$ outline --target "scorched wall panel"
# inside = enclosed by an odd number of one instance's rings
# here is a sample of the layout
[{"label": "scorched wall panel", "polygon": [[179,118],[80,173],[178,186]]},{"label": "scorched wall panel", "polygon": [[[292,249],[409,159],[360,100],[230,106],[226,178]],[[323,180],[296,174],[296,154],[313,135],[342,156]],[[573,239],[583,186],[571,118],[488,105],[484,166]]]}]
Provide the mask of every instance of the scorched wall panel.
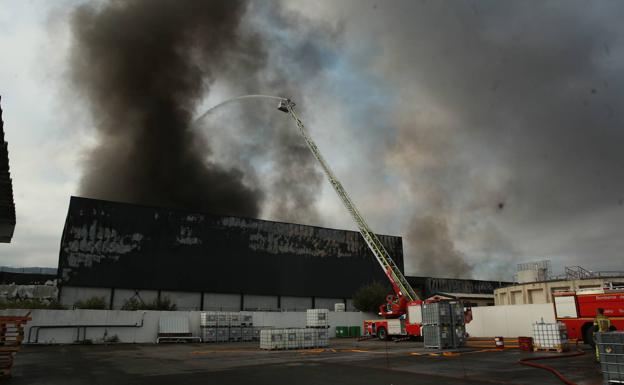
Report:
[{"label": "scorched wall panel", "polygon": [[[358,232],[244,218],[221,216],[82,198],[72,196],[62,239],[59,262],[59,277],[63,285],[224,293],[330,297],[351,297],[360,286],[373,280],[388,281]],[[400,237],[379,236],[399,267],[403,267],[402,241]]]}]

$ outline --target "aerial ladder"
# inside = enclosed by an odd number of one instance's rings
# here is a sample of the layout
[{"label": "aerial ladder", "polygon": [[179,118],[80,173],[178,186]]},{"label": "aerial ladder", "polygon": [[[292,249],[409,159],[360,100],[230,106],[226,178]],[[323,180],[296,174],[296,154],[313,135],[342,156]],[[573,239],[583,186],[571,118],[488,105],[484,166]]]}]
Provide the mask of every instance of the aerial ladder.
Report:
[{"label": "aerial ladder", "polygon": [[295,110],[295,104],[289,99],[284,98],[279,101],[278,109],[288,114],[295,120],[300,132],[308,147],[321,166],[330,183],[355,222],[360,233],[392,285],[394,292],[386,297],[387,303],[380,306],[379,315],[388,318],[397,318],[405,314],[408,303],[421,300],[418,296],[397,266],[375,233],[373,233],[346,191],[325,160]]}]

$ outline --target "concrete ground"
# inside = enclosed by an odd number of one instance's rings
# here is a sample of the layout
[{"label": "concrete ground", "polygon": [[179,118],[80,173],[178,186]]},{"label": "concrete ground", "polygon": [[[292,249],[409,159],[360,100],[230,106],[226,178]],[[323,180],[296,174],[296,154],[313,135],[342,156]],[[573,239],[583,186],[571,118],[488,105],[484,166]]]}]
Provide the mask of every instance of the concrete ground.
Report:
[{"label": "concrete ground", "polygon": [[[132,345],[95,345],[25,346],[17,355],[12,378],[4,383],[14,385],[68,385],[81,384],[96,385],[147,384],[151,385],[168,384],[184,385],[205,384],[268,384],[296,384],[300,385],[323,384],[391,384],[395,385],[412,384],[562,384],[549,372],[516,364],[519,358],[538,355],[517,350],[493,351],[466,349],[455,355],[432,355],[417,342],[404,342],[356,341],[352,339],[332,339],[329,349],[290,351],[260,351],[257,343]],[[551,365],[577,384],[594,385],[602,384],[598,366],[592,362],[591,350],[584,356],[543,361],[546,365]],[[557,353],[539,354],[552,355]]]}]

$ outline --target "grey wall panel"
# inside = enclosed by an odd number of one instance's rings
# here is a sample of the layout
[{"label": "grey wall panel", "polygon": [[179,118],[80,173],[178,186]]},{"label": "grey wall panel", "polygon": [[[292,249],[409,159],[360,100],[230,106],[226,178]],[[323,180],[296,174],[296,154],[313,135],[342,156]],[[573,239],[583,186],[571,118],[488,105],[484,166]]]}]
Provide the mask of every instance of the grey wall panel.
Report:
[{"label": "grey wall panel", "polygon": [[77,301],[86,300],[95,297],[102,297],[108,306],[110,299],[111,290],[107,288],[79,287],[65,287],[61,289],[60,303],[71,308]]},{"label": "grey wall panel", "polygon": [[281,305],[280,308],[283,310],[293,310],[291,311],[299,310],[297,311],[306,310],[312,308],[312,297],[302,297],[282,296],[280,301]]},{"label": "grey wall panel", "polygon": [[315,308],[318,309],[329,309],[330,311],[334,311],[335,305],[337,303],[344,303],[344,300],[341,298],[317,298],[319,297],[315,298]]},{"label": "grey wall panel", "polygon": [[201,300],[201,294],[199,293],[184,292],[172,291],[161,291],[161,299],[166,297],[170,299],[172,303],[176,305],[177,310],[185,311],[196,310],[200,310]]},{"label": "grey wall panel", "polygon": [[243,306],[245,310],[278,310],[278,296],[254,295],[244,295]]},{"label": "grey wall panel", "polygon": [[[157,297],[159,293],[155,290],[142,290],[120,289],[115,289],[113,300],[113,309],[121,309],[128,299],[133,297],[140,301],[147,302],[153,302]],[[62,290],[64,290],[68,287],[66,287]]]},{"label": "grey wall panel", "polygon": [[241,296],[238,294],[230,294],[208,293],[204,293],[204,310],[238,311],[240,310],[240,304]]}]

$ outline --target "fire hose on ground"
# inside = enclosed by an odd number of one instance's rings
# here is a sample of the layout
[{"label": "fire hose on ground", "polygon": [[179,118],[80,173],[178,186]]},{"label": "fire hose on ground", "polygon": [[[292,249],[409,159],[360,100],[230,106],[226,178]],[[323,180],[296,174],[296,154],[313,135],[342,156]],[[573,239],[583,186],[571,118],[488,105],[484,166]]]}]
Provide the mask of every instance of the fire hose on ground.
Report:
[{"label": "fire hose on ground", "polygon": [[564,383],[568,385],[578,385],[568,379],[555,369],[549,366],[533,362],[534,361],[550,359],[566,358],[584,355],[585,353],[584,351],[577,349],[577,351],[568,354],[552,356],[527,357],[519,360],[518,363],[522,365],[533,367],[549,371],[562,381]]}]

